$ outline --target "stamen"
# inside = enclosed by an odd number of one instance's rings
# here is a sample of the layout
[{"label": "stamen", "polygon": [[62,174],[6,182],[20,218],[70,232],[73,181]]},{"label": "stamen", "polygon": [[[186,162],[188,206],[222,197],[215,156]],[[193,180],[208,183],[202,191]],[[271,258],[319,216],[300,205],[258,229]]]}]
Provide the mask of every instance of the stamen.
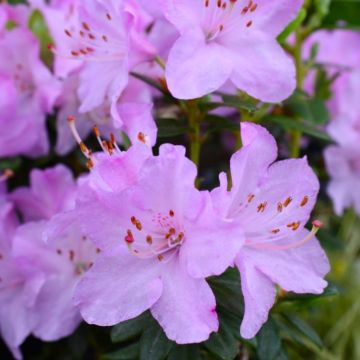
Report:
[{"label": "stamen", "polygon": [[14,176],[14,172],[13,171],[9,169],[5,169],[2,175],[0,175],[0,182],[6,181],[7,180],[13,176]]},{"label": "stamen", "polygon": [[[263,250],[276,251],[289,250],[298,248],[304,245],[313,239],[319,230],[323,225],[321,221],[317,220],[316,220],[312,222],[312,228],[310,232],[302,239],[296,243],[292,244],[284,245],[274,245],[265,243],[259,244],[261,243],[247,243],[246,245],[256,249]],[[296,223],[292,224],[292,225],[296,224],[297,228],[300,227]]]}]

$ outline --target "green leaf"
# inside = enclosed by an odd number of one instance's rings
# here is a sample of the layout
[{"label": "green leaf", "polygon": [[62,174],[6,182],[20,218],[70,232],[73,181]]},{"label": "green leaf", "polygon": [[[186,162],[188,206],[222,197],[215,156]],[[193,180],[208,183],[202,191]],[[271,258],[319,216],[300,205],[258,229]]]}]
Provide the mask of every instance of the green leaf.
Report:
[{"label": "green leaf", "polygon": [[166,358],[170,351],[174,343],[169,340],[162,329],[154,319],[146,329],[143,333],[140,340],[140,360],[162,360]]},{"label": "green leaf", "polygon": [[188,126],[185,121],[177,119],[160,118],[155,122],[157,122],[158,130],[158,138],[162,138],[173,137],[182,135],[186,134],[189,130]]},{"label": "green leaf", "polygon": [[330,6],[330,10],[328,14],[325,18],[323,24],[326,27],[336,27],[340,21],[345,22],[347,27],[356,28],[360,28],[360,0],[332,0]]},{"label": "green leaf", "polygon": [[268,116],[264,121],[272,122],[281,126],[285,130],[298,130],[305,134],[309,135],[315,138],[328,142],[332,142],[331,137],[323,131],[319,129],[314,125],[303,121],[298,121],[293,118],[285,116]]},{"label": "green leaf", "polygon": [[112,353],[106,354],[101,358],[104,360],[135,360],[139,358],[140,346],[138,342],[133,344],[132,344],[125,347]]},{"label": "green leaf", "polygon": [[281,350],[281,339],[279,335],[277,326],[275,322],[271,317],[267,322],[260,331],[257,336],[258,343],[257,354],[260,360],[272,360],[276,359]]},{"label": "green leaf", "polygon": [[168,91],[162,86],[161,86],[160,82],[153,79],[144,75],[134,72],[130,72],[131,75],[135,78],[142,81],[147,84],[156,89],[165,95],[170,95]]},{"label": "green leaf", "polygon": [[257,101],[251,98],[245,99],[239,96],[231,95],[224,94],[218,93],[221,97],[223,101],[224,106],[226,106],[234,108],[246,110],[250,112],[253,112],[257,110],[256,102]]},{"label": "green leaf", "polygon": [[[221,359],[226,360],[233,360],[236,356],[238,352],[239,348],[239,343],[237,339],[233,335],[233,325],[228,318],[224,316],[220,316],[220,328],[218,333],[215,333],[210,336],[209,340],[204,343],[204,347],[216,355]],[[239,332],[239,324],[236,331]]]},{"label": "green leaf", "polygon": [[293,113],[299,117],[304,121],[315,124],[323,124],[329,121],[329,115],[326,104],[323,100],[316,98],[311,98],[305,93],[297,91],[284,103],[285,109]]},{"label": "green leaf", "polygon": [[321,349],[324,346],[322,341],[318,334],[317,333],[310,325],[306,323],[300,318],[295,315],[287,313],[284,313],[283,316],[301,333]]},{"label": "green leaf", "polygon": [[176,346],[171,350],[167,359],[168,360],[201,360],[200,349],[198,345],[186,345],[182,346]]},{"label": "green leaf", "polygon": [[238,317],[242,318],[244,309],[243,302],[243,297],[241,291],[240,278],[238,270],[234,268],[230,268],[220,276],[210,278],[209,283],[216,296],[217,304]]},{"label": "green leaf", "polygon": [[317,300],[324,297],[328,297],[335,296],[339,294],[339,291],[337,287],[332,283],[330,281],[327,287],[322,294],[303,294],[287,293],[282,299],[281,297],[281,301],[296,301],[313,300]]},{"label": "green leaf", "polygon": [[300,26],[305,19],[307,15],[307,12],[303,7],[299,12],[297,16],[285,29],[278,37],[278,40],[280,43],[284,43],[285,41],[289,36],[291,34]]},{"label": "green leaf", "polygon": [[8,158],[0,159],[0,171],[5,171],[3,170],[9,169],[15,171],[20,168],[23,163],[22,159],[20,157],[17,157],[13,158]]},{"label": "green leaf", "polygon": [[50,66],[53,60],[53,54],[49,51],[48,46],[52,41],[46,22],[43,16],[39,10],[34,10],[29,19],[29,27],[31,30],[39,40],[40,42],[41,53],[41,57],[48,66]]},{"label": "green leaf", "polygon": [[119,342],[123,342],[133,338],[140,334],[146,326],[148,324],[152,321],[150,314],[147,312],[138,317],[121,323],[113,327],[111,331],[111,339],[113,343]]}]

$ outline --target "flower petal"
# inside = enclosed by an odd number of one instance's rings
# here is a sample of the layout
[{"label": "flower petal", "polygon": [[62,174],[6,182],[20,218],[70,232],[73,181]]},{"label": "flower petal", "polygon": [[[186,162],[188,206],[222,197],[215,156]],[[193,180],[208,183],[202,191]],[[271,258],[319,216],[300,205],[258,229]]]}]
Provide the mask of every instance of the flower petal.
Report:
[{"label": "flower petal", "polygon": [[276,41],[268,35],[259,32],[253,33],[249,36],[245,36],[241,31],[235,35],[232,31],[230,36],[228,35],[226,39],[223,39],[223,45],[227,47],[233,64],[233,72],[230,78],[237,87],[252,96],[263,101],[274,103],[282,101],[290,96],[295,89],[296,85],[295,75],[295,67],[293,62]]},{"label": "flower petal", "polygon": [[197,280],[190,277],[181,267],[178,260],[174,260],[166,264],[166,271],[162,274],[163,284],[163,292],[160,298],[151,308],[151,313],[160,324],[164,330],[168,338],[179,344],[197,343],[207,340],[211,332],[218,330],[218,319],[215,311],[216,305],[215,298],[209,286],[204,279]]},{"label": "flower petal", "polygon": [[169,54],[166,70],[166,78],[169,89],[173,96],[180,99],[189,99],[198,98],[210,93],[219,88],[226,82],[232,70],[232,63],[227,54],[227,50],[216,43],[206,43],[204,35],[200,30],[191,30],[181,36],[175,43]]},{"label": "flower petal", "polygon": [[162,292],[162,282],[159,276],[159,268],[161,264],[157,259],[153,260],[139,260],[129,253],[127,249],[121,249],[121,251],[114,252],[110,255],[101,255],[93,266],[86,274],[77,287],[75,295],[75,302],[80,308],[81,313],[86,322],[103,326],[111,326],[123,321],[134,318],[150,308],[159,298]]}]

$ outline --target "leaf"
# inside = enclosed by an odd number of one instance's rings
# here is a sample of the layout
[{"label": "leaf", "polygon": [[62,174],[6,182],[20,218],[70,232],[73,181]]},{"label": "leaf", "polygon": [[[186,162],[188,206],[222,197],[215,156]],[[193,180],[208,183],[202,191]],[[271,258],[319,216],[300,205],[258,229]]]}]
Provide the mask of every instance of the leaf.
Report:
[{"label": "leaf", "polygon": [[303,7],[299,12],[297,16],[284,30],[278,37],[278,40],[280,43],[284,43],[285,41],[289,36],[292,33],[300,26],[305,19],[307,15],[307,12]]},{"label": "leaf", "polygon": [[275,123],[279,125],[284,129],[288,131],[289,130],[298,130],[305,134],[309,135],[315,138],[320,139],[327,142],[332,142],[331,137],[323,131],[319,129],[314,125],[301,120],[300,122],[295,119],[290,117],[284,116],[275,116],[271,115],[271,116],[266,117],[264,121],[269,121]]},{"label": "leaf", "polygon": [[148,324],[152,321],[150,314],[147,312],[138,317],[121,323],[113,327],[111,331],[111,339],[113,343],[126,341],[139,335],[146,326]]},{"label": "leaf", "polygon": [[323,124],[329,121],[330,116],[326,105],[324,101],[318,98],[311,98],[305,93],[297,91],[284,103],[285,109],[289,110],[299,117],[303,120],[310,123],[317,124]]},{"label": "leaf", "polygon": [[147,84],[156,89],[165,95],[169,95],[169,91],[165,90],[163,86],[161,86],[160,82],[153,79],[144,75],[134,72],[130,72],[131,75],[137,79],[142,81]]},{"label": "leaf", "polygon": [[182,135],[186,134],[189,130],[187,125],[184,121],[176,119],[169,119],[159,118],[161,119],[157,119],[158,133],[158,137],[161,138],[173,137]]},{"label": "leaf", "polygon": [[360,0],[332,0],[330,6],[330,10],[328,14],[325,18],[323,22],[323,26],[328,27],[334,27],[338,26],[339,22],[341,21],[346,23],[347,27],[360,27],[360,16],[359,18],[360,10]]},{"label": "leaf", "polygon": [[241,291],[240,278],[238,270],[234,268],[230,268],[220,276],[210,278],[209,283],[216,296],[217,304],[224,308],[228,311],[241,318],[243,317],[244,308],[243,303],[243,297]]},{"label": "leaf", "polygon": [[288,321],[290,323],[301,333],[321,349],[324,346],[322,341],[318,334],[317,333],[310,325],[306,323],[300,318],[295,315],[287,313],[282,314]]},{"label": "leaf", "polygon": [[237,96],[224,94],[222,95],[221,95],[224,105],[230,107],[247,110],[247,111],[252,112],[256,111],[257,108],[255,100],[251,98],[247,99],[244,99],[239,96]]},{"label": "leaf", "polygon": [[[204,343],[204,347],[216,355],[221,359],[226,360],[233,360],[236,356],[238,352],[239,348],[239,344],[238,340],[234,337],[233,332],[234,327],[233,326],[232,318],[227,317],[223,312],[221,315],[219,311],[220,323],[220,328],[218,333],[214,333],[210,336],[209,340]],[[240,327],[238,324],[237,329],[237,334]]]},{"label": "leaf", "polygon": [[43,16],[39,10],[34,10],[29,18],[29,28],[35,35],[39,39],[41,51],[41,57],[48,66],[52,65],[53,57],[52,52],[48,50],[48,45],[53,42],[51,37],[45,20]]},{"label": "leaf", "polygon": [[169,340],[162,329],[154,319],[149,325],[142,335],[140,341],[140,360],[161,360],[165,359],[174,344],[174,343]]},{"label": "leaf", "polygon": [[168,360],[201,360],[200,349],[198,345],[185,345],[181,346],[176,346],[171,350],[167,359]]},{"label": "leaf", "polygon": [[291,301],[316,300],[325,297],[329,297],[334,296],[339,294],[339,291],[337,287],[332,283],[330,281],[327,287],[322,294],[303,294],[287,293],[282,299],[281,297],[281,301]]},{"label": "leaf", "polygon": [[138,342],[133,344],[132,344],[125,347],[112,353],[106,354],[101,358],[104,360],[134,360],[138,359],[140,350],[140,346]]},{"label": "leaf", "polygon": [[277,326],[274,320],[270,317],[266,324],[262,328],[258,334],[257,337],[258,342],[257,353],[259,360],[271,360],[276,359],[281,350],[281,339],[279,335]]}]

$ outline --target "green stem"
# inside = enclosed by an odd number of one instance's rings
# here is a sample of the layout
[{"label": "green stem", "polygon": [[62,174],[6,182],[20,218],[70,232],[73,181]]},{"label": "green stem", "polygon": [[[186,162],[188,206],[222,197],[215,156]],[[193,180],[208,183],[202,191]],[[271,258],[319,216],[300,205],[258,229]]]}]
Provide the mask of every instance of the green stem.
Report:
[{"label": "green stem", "polygon": [[201,144],[201,130],[200,126],[202,119],[202,115],[198,108],[196,100],[191,101],[187,102],[188,114],[189,124],[191,133],[190,134],[190,158],[195,164],[198,168],[200,162]]},{"label": "green stem", "polygon": [[[297,84],[297,89],[302,91],[305,74],[303,65],[302,52],[303,37],[300,28],[296,32],[296,41],[294,51],[294,55],[296,68]],[[291,151],[291,157],[296,158],[300,157],[300,150],[302,134],[300,130],[295,130],[292,132]]]}]

